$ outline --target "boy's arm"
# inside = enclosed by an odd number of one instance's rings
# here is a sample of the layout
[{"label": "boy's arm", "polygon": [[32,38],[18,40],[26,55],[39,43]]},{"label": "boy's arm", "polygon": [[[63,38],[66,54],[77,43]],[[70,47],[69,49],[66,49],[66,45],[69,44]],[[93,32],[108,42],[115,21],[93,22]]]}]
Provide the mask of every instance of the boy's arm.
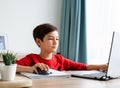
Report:
[{"label": "boy's arm", "polygon": [[16,72],[26,72],[33,73],[34,71],[33,67],[27,66],[17,65]]},{"label": "boy's arm", "polygon": [[36,68],[38,67],[42,70],[48,71],[49,67],[49,66],[43,63],[38,63],[32,66],[27,66],[17,65],[17,69],[16,72],[25,72],[34,73],[32,72],[38,73]]},{"label": "boy's arm", "polygon": [[99,70],[106,71],[107,69],[107,64],[103,64],[99,65],[88,65],[86,66],[87,70]]}]

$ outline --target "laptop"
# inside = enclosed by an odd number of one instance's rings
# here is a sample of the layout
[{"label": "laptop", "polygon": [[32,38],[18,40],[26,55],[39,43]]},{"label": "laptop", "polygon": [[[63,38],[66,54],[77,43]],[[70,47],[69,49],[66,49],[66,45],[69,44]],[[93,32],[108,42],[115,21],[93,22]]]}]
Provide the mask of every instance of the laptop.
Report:
[{"label": "laptop", "polygon": [[113,32],[111,44],[109,56],[108,63],[108,67],[106,72],[93,70],[91,71],[76,71],[73,73],[70,74],[74,77],[91,78],[89,79],[107,80],[120,77],[120,33],[118,32]]}]

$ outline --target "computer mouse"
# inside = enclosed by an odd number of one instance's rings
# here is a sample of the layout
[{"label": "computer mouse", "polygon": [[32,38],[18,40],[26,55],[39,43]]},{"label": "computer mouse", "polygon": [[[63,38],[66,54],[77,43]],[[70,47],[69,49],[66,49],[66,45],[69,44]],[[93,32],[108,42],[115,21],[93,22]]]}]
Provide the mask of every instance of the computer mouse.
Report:
[{"label": "computer mouse", "polygon": [[47,71],[43,70],[42,71],[39,67],[35,68],[37,69],[38,74],[43,75],[49,75],[49,73]]}]

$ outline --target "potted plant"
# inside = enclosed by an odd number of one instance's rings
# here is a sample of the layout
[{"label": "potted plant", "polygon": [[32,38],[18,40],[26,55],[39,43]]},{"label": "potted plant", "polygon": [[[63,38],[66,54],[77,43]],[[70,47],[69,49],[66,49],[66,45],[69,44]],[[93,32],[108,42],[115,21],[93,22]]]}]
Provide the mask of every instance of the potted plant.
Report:
[{"label": "potted plant", "polygon": [[16,58],[16,54],[15,54],[10,51],[3,51],[0,53],[0,57],[1,56],[3,60],[3,64],[0,65],[1,76],[1,80],[14,80],[16,72],[16,66],[18,65],[15,64]]}]

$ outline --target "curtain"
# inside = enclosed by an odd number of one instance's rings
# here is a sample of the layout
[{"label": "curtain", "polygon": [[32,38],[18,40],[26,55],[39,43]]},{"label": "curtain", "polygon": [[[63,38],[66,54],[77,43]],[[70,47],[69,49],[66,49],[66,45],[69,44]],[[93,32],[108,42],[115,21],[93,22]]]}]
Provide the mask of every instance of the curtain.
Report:
[{"label": "curtain", "polygon": [[86,35],[85,18],[85,0],[62,0],[62,14],[61,21],[60,38],[60,53],[65,57],[77,62],[80,62],[87,63],[86,58],[87,58],[86,49]]}]

